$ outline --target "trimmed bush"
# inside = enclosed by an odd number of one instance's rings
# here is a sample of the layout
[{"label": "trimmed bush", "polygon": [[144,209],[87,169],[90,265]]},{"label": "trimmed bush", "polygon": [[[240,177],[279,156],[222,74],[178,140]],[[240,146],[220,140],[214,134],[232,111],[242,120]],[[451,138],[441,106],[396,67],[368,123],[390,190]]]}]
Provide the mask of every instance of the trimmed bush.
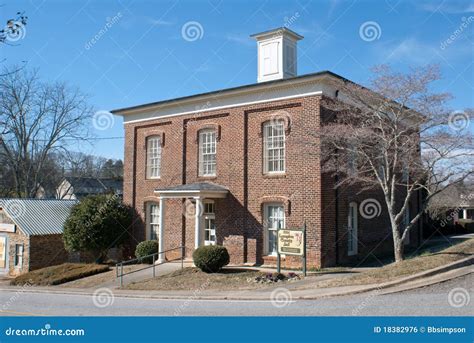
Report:
[{"label": "trimmed bush", "polygon": [[115,195],[96,195],[86,197],[73,207],[69,216],[64,225],[63,239],[66,250],[73,252],[79,251],[92,253],[98,263],[102,263],[106,258],[109,249],[113,247],[120,247],[126,237],[123,233],[126,228],[129,228],[132,223],[134,215],[134,211],[130,206],[123,204],[119,196]]},{"label": "trimmed bush", "polygon": [[459,219],[458,222],[458,224],[464,228],[464,232],[470,233],[474,232],[474,220],[470,219]]},{"label": "trimmed bush", "polygon": [[193,259],[194,263],[198,268],[207,273],[214,273],[220,271],[223,267],[229,263],[230,258],[227,250],[225,247],[216,245],[212,245],[208,246],[204,246],[200,247],[193,252]]},{"label": "trimmed bush", "polygon": [[157,240],[146,240],[148,241],[143,241],[138,244],[135,251],[135,256],[140,259],[142,263],[146,263],[150,264],[153,263],[153,257],[151,257],[143,258],[143,257],[157,253],[158,253],[158,244]]}]

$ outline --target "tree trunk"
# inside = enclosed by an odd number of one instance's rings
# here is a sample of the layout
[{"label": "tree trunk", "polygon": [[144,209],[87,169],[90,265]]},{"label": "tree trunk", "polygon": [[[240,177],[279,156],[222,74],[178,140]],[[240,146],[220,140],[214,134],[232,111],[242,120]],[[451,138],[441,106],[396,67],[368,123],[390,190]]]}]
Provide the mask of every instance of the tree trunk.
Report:
[{"label": "tree trunk", "polygon": [[403,243],[399,237],[394,235],[393,239],[394,241],[394,250],[395,262],[400,262],[404,260],[404,247]]}]

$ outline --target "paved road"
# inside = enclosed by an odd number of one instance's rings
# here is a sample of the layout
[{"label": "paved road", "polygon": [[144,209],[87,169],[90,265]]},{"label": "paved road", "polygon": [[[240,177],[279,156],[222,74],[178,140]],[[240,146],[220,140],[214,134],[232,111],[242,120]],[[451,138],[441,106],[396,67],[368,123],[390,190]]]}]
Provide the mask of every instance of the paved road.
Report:
[{"label": "paved road", "polygon": [[[346,316],[356,315],[365,316],[393,315],[424,316],[440,315],[453,316],[474,316],[474,273],[465,276],[443,283],[419,289],[389,295],[364,294],[348,297],[339,297],[316,300],[298,300],[286,302],[285,293],[281,294],[280,300],[276,305],[269,300],[265,301],[195,300],[196,299],[178,300],[172,299],[166,300],[116,297],[112,298],[104,297],[100,299],[87,295],[79,295],[36,293],[26,291],[19,293],[14,290],[0,291],[0,315],[87,315],[91,316],[102,315],[120,315],[171,316],[175,315],[196,316],[208,315],[213,316],[225,315],[248,316],[285,315]],[[459,291],[454,299],[455,304],[464,305],[460,307],[454,307],[449,304],[448,297],[449,291],[460,287],[468,292]]]}]

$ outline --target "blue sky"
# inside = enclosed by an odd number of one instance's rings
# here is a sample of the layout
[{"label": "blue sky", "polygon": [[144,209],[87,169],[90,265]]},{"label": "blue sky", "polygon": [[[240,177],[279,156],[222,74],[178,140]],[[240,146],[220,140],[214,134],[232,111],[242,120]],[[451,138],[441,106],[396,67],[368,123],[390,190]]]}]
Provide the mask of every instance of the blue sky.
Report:
[{"label": "blue sky", "polygon": [[[299,42],[298,61],[298,75],[324,70],[330,70],[364,85],[368,80],[370,67],[377,64],[389,63],[398,70],[406,70],[410,66],[437,63],[441,65],[444,79],[436,84],[436,90],[450,92],[456,97],[450,104],[454,111],[474,106],[474,1],[468,1],[309,1],[305,0],[291,1],[138,1],[36,0],[32,1],[3,1],[0,17],[3,23],[18,11],[24,11],[29,18],[24,37],[14,46],[0,46],[4,66],[24,61],[31,67],[38,69],[44,79],[65,81],[90,95],[90,103],[98,110],[107,110],[252,83],[256,82],[256,44],[248,35],[286,25],[306,38]],[[112,126],[105,130],[93,129],[98,139],[91,147],[82,147],[83,151],[113,158],[123,158],[123,129],[121,119],[116,116]],[[183,26],[190,22],[197,22],[198,37],[182,35]],[[367,32],[360,29],[367,26]],[[447,41],[453,35],[454,39]]]}]

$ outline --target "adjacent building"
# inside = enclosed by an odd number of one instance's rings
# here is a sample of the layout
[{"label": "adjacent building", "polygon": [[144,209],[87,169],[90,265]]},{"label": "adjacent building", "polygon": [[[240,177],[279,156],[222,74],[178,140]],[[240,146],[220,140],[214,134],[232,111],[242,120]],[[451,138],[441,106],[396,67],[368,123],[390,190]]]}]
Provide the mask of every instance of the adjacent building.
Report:
[{"label": "adjacent building", "polygon": [[56,189],[56,198],[70,200],[80,200],[89,195],[108,194],[115,194],[122,197],[123,193],[123,189],[122,180],[106,178],[86,177],[71,177],[73,176],[64,178],[64,179]]},{"label": "adjacent building", "polygon": [[0,275],[13,276],[44,267],[60,264],[68,261],[70,257],[64,246],[62,236],[64,223],[76,201],[68,200],[15,199],[0,199]]}]

